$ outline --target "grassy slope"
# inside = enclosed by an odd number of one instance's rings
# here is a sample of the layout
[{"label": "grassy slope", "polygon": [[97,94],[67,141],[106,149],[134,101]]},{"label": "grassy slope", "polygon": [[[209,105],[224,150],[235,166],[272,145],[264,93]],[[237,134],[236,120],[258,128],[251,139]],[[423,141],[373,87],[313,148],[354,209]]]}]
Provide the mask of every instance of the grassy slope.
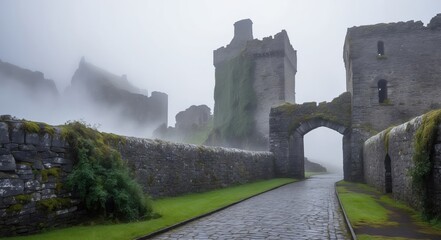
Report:
[{"label": "grassy slope", "polygon": [[378,203],[377,203],[373,197],[367,194],[351,192],[342,186],[338,186],[337,189],[340,199],[353,226],[356,227],[361,225],[380,226],[391,225],[395,225],[399,223],[389,221],[388,216],[389,212]]},{"label": "grassy slope", "polygon": [[155,200],[153,203],[154,211],[162,215],[162,218],[151,220],[132,223],[86,226],[79,226],[49,231],[41,234],[21,237],[3,238],[10,240],[20,240],[18,239],[29,240],[39,239],[52,240],[60,239],[67,240],[74,240],[79,239],[83,240],[94,239],[132,239],[155,231],[214,210],[281,185],[295,181],[292,179],[271,179],[273,180],[261,181],[242,185],[208,192]]},{"label": "grassy slope", "polygon": [[[362,225],[377,226],[379,227],[384,226],[393,226],[399,224],[388,219],[389,211],[380,205],[371,195],[349,191],[346,187],[337,185],[337,189],[339,197],[351,223],[355,227]],[[380,202],[404,210],[410,213],[414,222],[421,227],[421,231],[429,234],[441,231],[441,225],[440,221],[433,221],[429,223],[423,220],[421,214],[417,212],[403,203],[395,200],[390,197],[390,195],[383,195],[379,199]],[[406,238],[395,237],[377,236],[365,234],[357,235],[359,240],[375,240],[379,239],[390,240],[400,240]],[[380,193],[373,188],[365,184],[351,183],[356,185],[359,188],[368,191]],[[343,181],[338,183],[345,183]]]}]

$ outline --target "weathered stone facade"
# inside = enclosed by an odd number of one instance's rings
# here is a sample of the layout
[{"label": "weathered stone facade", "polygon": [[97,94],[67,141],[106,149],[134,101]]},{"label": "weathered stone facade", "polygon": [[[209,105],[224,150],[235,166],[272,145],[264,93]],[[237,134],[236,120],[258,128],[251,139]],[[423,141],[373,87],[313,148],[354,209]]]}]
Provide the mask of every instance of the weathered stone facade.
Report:
[{"label": "weathered stone facade", "polygon": [[[235,23],[234,37],[229,45],[220,48],[214,51],[214,64],[217,71],[223,67],[228,61],[239,56],[246,58],[251,64],[250,76],[252,84],[252,94],[254,95],[253,108],[249,114],[252,115],[252,122],[253,128],[252,133],[248,133],[250,139],[246,139],[243,141],[252,141],[260,138],[256,145],[258,146],[244,146],[237,143],[232,143],[234,139],[227,139],[227,142],[217,141],[215,144],[237,147],[247,147],[251,149],[268,149],[269,135],[269,114],[271,107],[286,102],[295,103],[295,75],[297,71],[297,63],[296,52],[291,45],[285,29],[273,36],[261,39],[263,40],[253,39],[251,20],[245,19]],[[220,106],[225,103],[222,98],[231,97],[224,94],[215,95],[214,124],[214,128],[224,125],[229,119],[224,120],[220,119],[225,111],[230,111],[238,104],[234,102],[227,106]],[[224,79],[216,79],[216,89],[223,84]],[[238,100],[232,99],[238,102],[243,101],[244,96],[238,96]],[[238,80],[232,88],[237,88],[239,84]]]},{"label": "weathered stone facade", "polygon": [[[419,116],[410,121],[384,131],[368,139],[364,144],[363,152],[364,178],[366,182],[383,192],[391,192],[394,198],[405,202],[418,209],[422,209],[422,202],[421,195],[417,194],[414,189],[412,177],[410,173],[411,169],[414,168],[415,164],[413,159],[415,155],[415,135],[418,128],[421,127],[423,117]],[[431,159],[433,164],[430,176],[427,180],[429,183],[429,198],[436,214],[441,214],[441,125],[438,125],[437,138],[431,149],[432,150]]]},{"label": "weathered stone facade", "polygon": [[441,17],[439,13],[431,22],[428,27],[424,27],[423,23],[414,21],[353,27],[348,29],[344,47],[344,59],[346,70],[346,79],[347,91],[352,93],[352,99],[351,156],[353,163],[362,163],[362,145],[370,136],[391,126],[405,122],[432,109],[441,107],[441,33],[439,21]]},{"label": "weathered stone facade", "polygon": [[345,179],[352,180],[361,174],[361,168],[351,164],[350,149],[348,142],[350,127],[351,110],[350,93],[344,93],[329,103],[323,102],[318,104],[314,102],[301,104],[292,104],[286,103],[280,106],[271,108],[270,121],[270,150],[275,156],[275,172],[277,177],[289,177],[304,178],[304,151],[303,136],[313,129],[324,126],[343,134],[344,168]]},{"label": "weathered stone facade", "polygon": [[154,197],[173,196],[193,192],[201,192],[214,189],[257,180],[262,179],[269,179],[274,177],[274,155],[269,152],[253,152],[236,149],[200,146],[188,144],[177,144],[158,140],[154,140],[135,138],[127,138],[127,143],[121,147],[120,151],[124,160],[128,161],[129,165],[134,169],[137,180],[143,187],[144,191]]},{"label": "weathered stone facade", "polygon": [[[72,170],[73,164],[68,145],[61,137],[59,128],[53,128],[53,132],[41,131],[37,133],[26,133],[23,121],[19,121],[3,116],[0,122],[0,235],[5,236],[19,234],[27,234],[39,231],[44,228],[68,225],[79,222],[78,221],[84,213],[79,207],[79,202],[72,197],[72,193],[63,188],[67,176]],[[46,125],[40,123],[40,128],[44,129]]]},{"label": "weathered stone facade", "polygon": [[[39,131],[34,133],[26,130],[25,121],[15,120],[8,116],[0,116],[0,235],[4,236],[37,232],[44,228],[75,224],[85,213],[81,206],[81,202],[74,198],[75,194],[67,190],[66,185],[67,177],[74,167],[74,161],[68,145],[61,135],[61,127],[52,127],[43,123],[39,123]],[[274,155],[269,152],[252,152],[235,149],[199,146],[187,144],[178,144],[156,140],[134,138],[128,137],[124,144],[117,146],[123,158],[132,169],[137,180],[142,186],[144,191],[153,197],[174,196],[187,193],[198,192],[259,180],[274,178]]]}]

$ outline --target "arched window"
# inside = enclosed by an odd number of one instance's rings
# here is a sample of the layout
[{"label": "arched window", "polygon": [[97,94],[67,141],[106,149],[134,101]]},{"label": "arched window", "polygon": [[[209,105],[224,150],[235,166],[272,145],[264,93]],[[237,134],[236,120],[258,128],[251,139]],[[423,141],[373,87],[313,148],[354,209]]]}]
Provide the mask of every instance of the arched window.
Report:
[{"label": "arched window", "polygon": [[384,103],[387,98],[388,98],[387,89],[387,81],[383,79],[382,79],[378,81],[378,89],[379,103]]},{"label": "arched window", "polygon": [[385,166],[385,192],[387,193],[391,193],[392,191],[392,171],[391,160],[388,154],[387,154],[384,162]]},{"label": "arched window", "polygon": [[377,52],[378,56],[383,56],[385,54],[384,47],[384,42],[382,41],[378,41],[377,44]]}]

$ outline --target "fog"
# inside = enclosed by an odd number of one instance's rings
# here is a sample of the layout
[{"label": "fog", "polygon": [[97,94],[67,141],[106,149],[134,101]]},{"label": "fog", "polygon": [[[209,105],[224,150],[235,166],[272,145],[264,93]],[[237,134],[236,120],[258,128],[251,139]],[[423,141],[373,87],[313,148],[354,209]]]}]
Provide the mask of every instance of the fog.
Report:
[{"label": "fog", "polygon": [[[228,44],[233,36],[233,22],[249,17],[252,21],[254,37],[259,39],[286,30],[293,46],[297,50],[296,103],[312,101],[328,101],[345,91],[345,72],[342,56],[343,41],[348,27],[386,22],[421,20],[426,24],[441,8],[441,0],[412,1],[408,0],[375,0],[371,1],[351,0],[318,0],[314,1],[278,0],[270,1],[248,0],[223,0],[213,1],[197,0],[141,1],[77,0],[73,1],[41,0],[32,1],[20,0],[1,0],[0,5],[0,59],[30,70],[43,72],[46,78],[54,80],[61,95],[68,86],[82,56],[90,62],[119,76],[126,74],[129,81],[137,88],[168,93],[169,100],[168,125],[174,125],[174,115],[192,105],[206,104],[213,110],[213,98],[214,84],[213,50]],[[0,114],[12,114],[18,117],[60,124],[69,118],[79,119],[75,110],[62,108],[49,120],[47,110],[61,103],[51,101],[42,104],[41,109],[28,109],[29,101],[26,97],[12,93],[1,85]],[[319,128],[305,136],[305,156],[311,159],[341,159],[341,134]],[[81,118],[94,123],[94,114],[107,114],[88,111],[82,104],[74,105],[85,112]],[[119,130],[125,125],[113,127]]]}]

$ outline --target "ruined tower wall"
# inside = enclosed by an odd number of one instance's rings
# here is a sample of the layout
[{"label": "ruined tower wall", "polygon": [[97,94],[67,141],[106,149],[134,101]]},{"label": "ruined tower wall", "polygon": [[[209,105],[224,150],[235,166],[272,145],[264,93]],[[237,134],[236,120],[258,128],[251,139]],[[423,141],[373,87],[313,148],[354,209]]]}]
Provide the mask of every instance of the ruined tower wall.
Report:
[{"label": "ruined tower wall", "polygon": [[[348,91],[352,92],[353,98],[353,123],[355,128],[361,125],[370,125],[373,130],[380,131],[392,125],[404,122],[431,109],[439,107],[441,102],[441,31],[424,27],[422,22],[415,22],[411,21],[403,23],[382,24],[350,28],[346,37],[344,54],[347,71],[347,81]],[[378,82],[381,78],[387,81],[387,101],[379,104]],[[377,50],[377,44],[380,40],[384,43],[384,55],[378,55]]]},{"label": "ruined tower wall", "polygon": [[[363,170],[362,157],[362,150],[363,142],[376,133],[390,126],[405,122],[414,117],[441,106],[441,32],[434,22],[430,27],[425,27],[422,22],[409,21],[396,23],[373,25],[349,28],[346,36],[344,48],[344,58],[346,70],[347,91],[352,92],[352,130],[350,139],[351,145],[351,154],[353,169]],[[380,92],[386,89],[387,95],[380,103]],[[385,88],[379,89],[380,80],[386,80]],[[384,52],[379,49],[382,42]]]},{"label": "ruined tower wall", "polygon": [[[249,19],[240,21],[235,24],[236,29],[235,34],[239,34],[241,37],[235,36],[229,45],[214,51],[214,64],[217,69],[227,61],[241,55],[249,59],[251,62],[252,67],[250,75],[252,79],[252,86],[255,96],[255,108],[252,114],[254,129],[254,136],[259,136],[265,144],[259,148],[264,149],[268,149],[269,129],[269,115],[271,107],[278,105],[285,102],[295,103],[295,76],[297,69],[296,51],[292,48],[287,34],[284,30],[272,37],[263,38],[262,40],[252,39],[251,21]],[[220,108],[218,104],[223,101],[215,96],[214,122],[217,123],[218,117],[223,114],[217,114]],[[237,29],[238,23],[244,21],[244,24],[238,24],[243,28]],[[219,79],[215,79],[218,85]],[[241,31],[246,32],[241,35]],[[222,94],[221,98],[226,96]],[[227,111],[231,110],[227,107]]]}]

